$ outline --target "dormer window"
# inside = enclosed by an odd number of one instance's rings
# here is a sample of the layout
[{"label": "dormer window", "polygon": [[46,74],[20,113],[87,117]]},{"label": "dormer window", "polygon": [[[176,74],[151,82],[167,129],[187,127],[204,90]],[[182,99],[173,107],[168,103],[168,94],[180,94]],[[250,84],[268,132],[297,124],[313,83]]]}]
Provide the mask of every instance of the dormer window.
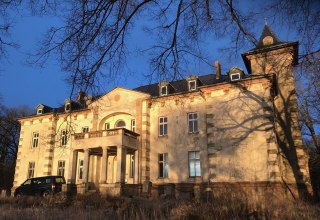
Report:
[{"label": "dormer window", "polygon": [[43,114],[43,109],[37,109],[37,115]]},{"label": "dormer window", "polygon": [[228,73],[230,80],[231,81],[238,81],[242,79],[243,77],[244,79],[244,72],[241,68],[237,67],[232,67]]},{"label": "dormer window", "polygon": [[234,73],[230,74],[230,77],[231,81],[237,81],[241,79],[241,74],[239,73]]},{"label": "dormer window", "polygon": [[197,84],[196,80],[193,80],[188,82],[189,87],[189,91],[193,91],[197,90]]},{"label": "dormer window", "polygon": [[202,85],[202,83],[199,79],[198,76],[194,75],[190,75],[187,79],[186,77],[186,80],[188,84],[188,91],[195,91],[199,88],[197,87]]},{"label": "dormer window", "polygon": [[168,87],[166,86],[162,86],[161,89],[161,94],[159,95],[164,96],[168,94]]},{"label": "dormer window", "polygon": [[66,104],[65,105],[65,111],[70,111],[71,109],[71,105],[72,104],[68,103]]}]

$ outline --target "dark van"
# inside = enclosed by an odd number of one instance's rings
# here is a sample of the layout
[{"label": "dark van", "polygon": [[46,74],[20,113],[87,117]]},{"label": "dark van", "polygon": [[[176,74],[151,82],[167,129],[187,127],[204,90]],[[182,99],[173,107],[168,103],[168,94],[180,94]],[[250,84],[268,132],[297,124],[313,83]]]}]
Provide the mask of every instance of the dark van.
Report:
[{"label": "dark van", "polygon": [[34,195],[39,195],[45,197],[51,194],[54,194],[62,191],[62,184],[65,184],[65,178],[62,176],[43,176],[45,177],[40,177],[32,178],[28,179],[17,188],[16,189],[14,193],[14,196],[28,195],[36,196]]}]

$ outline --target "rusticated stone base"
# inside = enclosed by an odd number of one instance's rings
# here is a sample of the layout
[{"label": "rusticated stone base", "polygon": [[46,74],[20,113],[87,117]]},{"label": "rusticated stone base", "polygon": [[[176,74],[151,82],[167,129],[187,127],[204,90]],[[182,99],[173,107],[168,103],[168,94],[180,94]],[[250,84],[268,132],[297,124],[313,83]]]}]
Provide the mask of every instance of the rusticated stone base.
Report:
[{"label": "rusticated stone base", "polygon": [[303,188],[298,186],[294,184],[286,184],[279,182],[238,182],[234,183],[226,182],[221,182],[217,183],[193,183],[181,183],[175,184],[171,183],[169,184],[157,185],[153,184],[152,187],[151,196],[155,198],[158,197],[174,197],[180,199],[188,199],[192,198],[201,199],[206,199],[212,196],[212,195],[219,196],[219,194],[224,194],[228,195],[233,194],[242,194],[248,197],[252,198],[259,197],[267,195],[273,195],[277,197],[285,199],[289,199],[300,198],[306,196],[308,191],[302,193]]}]

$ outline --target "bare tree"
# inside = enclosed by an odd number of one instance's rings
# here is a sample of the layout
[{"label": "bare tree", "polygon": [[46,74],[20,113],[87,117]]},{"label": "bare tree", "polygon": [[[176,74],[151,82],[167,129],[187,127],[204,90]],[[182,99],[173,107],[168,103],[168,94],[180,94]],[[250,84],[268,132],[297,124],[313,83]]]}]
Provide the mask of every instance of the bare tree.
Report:
[{"label": "bare tree", "polygon": [[10,12],[11,11],[21,4],[21,0],[0,0],[0,60],[6,57],[8,48],[12,47],[17,49],[18,45],[18,44],[12,41],[10,37],[10,30],[12,27],[12,22],[13,24],[12,18],[13,17],[9,16]]},{"label": "bare tree", "polygon": [[16,120],[18,116],[19,117],[30,115],[30,110],[27,106],[23,106],[16,108],[7,108],[3,106],[0,106],[0,188],[6,189],[10,189],[12,186],[14,174],[16,160],[18,148],[20,128],[20,123]]}]

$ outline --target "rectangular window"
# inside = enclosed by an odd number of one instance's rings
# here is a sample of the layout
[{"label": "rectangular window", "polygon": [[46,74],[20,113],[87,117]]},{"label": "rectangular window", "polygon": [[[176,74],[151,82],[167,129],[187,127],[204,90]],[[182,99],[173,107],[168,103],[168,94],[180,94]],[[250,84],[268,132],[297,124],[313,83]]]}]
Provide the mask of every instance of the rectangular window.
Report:
[{"label": "rectangular window", "polygon": [[130,165],[131,163],[130,176],[133,177],[134,177],[135,170],[134,167],[135,169],[134,163],[135,165],[134,156],[135,155],[130,155],[130,160],[131,158]]},{"label": "rectangular window", "polygon": [[58,161],[58,170],[57,175],[60,176],[64,176],[65,168],[65,161]]},{"label": "rectangular window", "polygon": [[68,102],[65,106],[65,111],[70,111],[71,109],[71,104],[69,103]]},{"label": "rectangular window", "polygon": [[241,79],[241,77],[240,73],[234,73],[230,75],[231,81],[236,81]]},{"label": "rectangular window", "polygon": [[109,130],[110,128],[110,123],[105,123],[105,130]]},{"label": "rectangular window", "polygon": [[43,113],[43,109],[38,109],[37,112],[38,115]]},{"label": "rectangular window", "polygon": [[200,152],[198,151],[190,151],[188,157],[189,155],[189,175],[190,177],[194,177],[201,176],[200,158]]},{"label": "rectangular window", "polygon": [[82,133],[86,133],[89,132],[89,127],[87,125],[86,127],[82,127]]},{"label": "rectangular window", "polygon": [[80,159],[79,162],[79,179],[82,180],[83,178],[83,170],[84,160]]},{"label": "rectangular window", "polygon": [[36,162],[29,162],[28,170],[28,174],[27,178],[33,178],[34,177],[35,163]]},{"label": "rectangular window", "polygon": [[166,153],[162,153],[164,154],[160,154],[158,155],[159,167],[159,178],[163,178],[168,177],[168,154]]},{"label": "rectangular window", "polygon": [[38,147],[39,139],[39,132],[33,132],[32,144],[32,148],[34,148]]},{"label": "rectangular window", "polygon": [[68,137],[68,133],[67,130],[62,130],[61,135],[61,145],[64,146],[67,144]]},{"label": "rectangular window", "polygon": [[135,131],[135,127],[136,127],[134,118],[132,121],[131,119],[131,129],[134,133]]},{"label": "rectangular window", "polygon": [[195,91],[197,89],[196,86],[196,82],[194,79],[193,81],[189,81],[189,91]]},{"label": "rectangular window", "polygon": [[159,120],[159,136],[163,136],[167,135],[168,129],[168,121],[167,117],[160,117]]},{"label": "rectangular window", "polygon": [[160,95],[162,96],[167,95],[167,86],[162,86],[161,89],[161,94]]},{"label": "rectangular window", "polygon": [[198,132],[198,113],[188,113],[188,132],[190,133],[194,133]]}]

